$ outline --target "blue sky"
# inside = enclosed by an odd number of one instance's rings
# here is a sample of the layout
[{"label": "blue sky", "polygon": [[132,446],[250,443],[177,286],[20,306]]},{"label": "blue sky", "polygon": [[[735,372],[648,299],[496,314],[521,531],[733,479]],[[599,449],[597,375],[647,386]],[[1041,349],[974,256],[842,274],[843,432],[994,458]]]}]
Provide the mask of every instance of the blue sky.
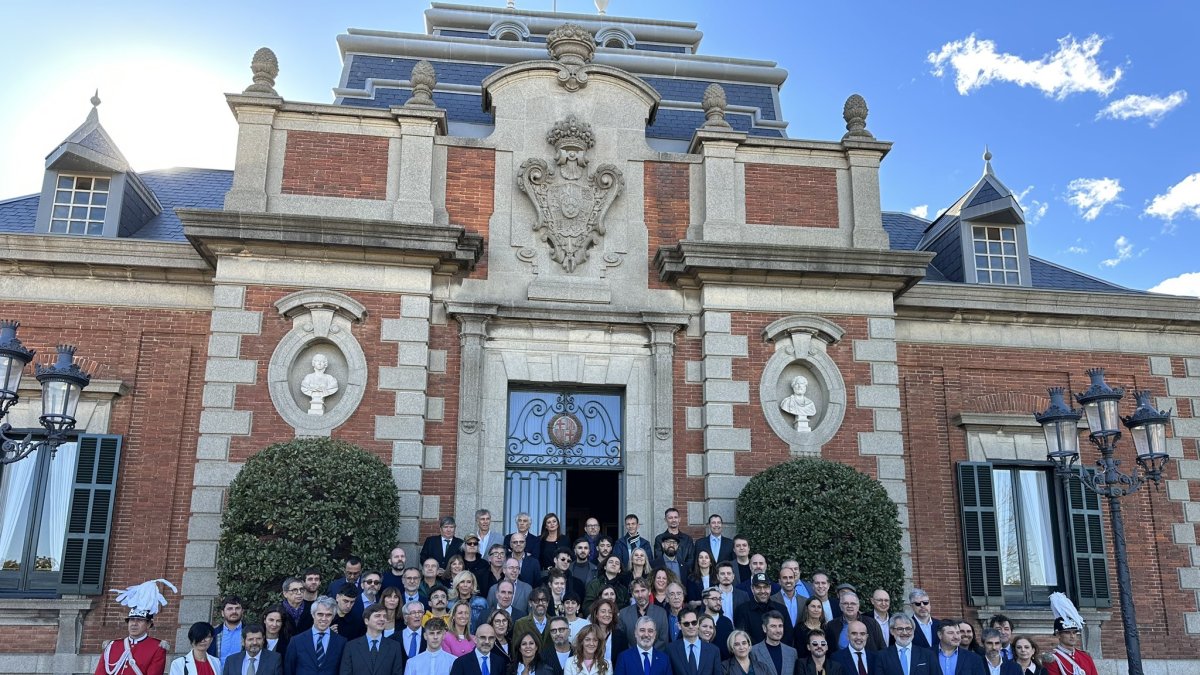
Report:
[{"label": "blue sky", "polygon": [[[781,98],[791,138],[837,139],[844,131],[840,108],[848,94],[861,93],[871,106],[868,127],[877,137],[896,143],[881,172],[883,208],[932,216],[955,201],[981,174],[983,145],[991,147],[995,172],[1022,200],[1028,220],[1031,253],[1128,287],[1200,294],[1200,81],[1193,49],[1200,8],[1196,3],[1058,2],[761,2],[727,3],[674,0],[611,1],[607,13],[695,21],[704,33],[701,53],[775,60],[790,73]],[[408,0],[344,2],[88,2],[7,5],[0,41],[5,86],[0,96],[0,199],[38,190],[43,157],[85,118],[93,89],[100,88],[101,120],[138,171],[171,166],[232,167],[236,128],[222,95],[249,84],[249,56],[261,45],[274,49],[282,66],[276,89],[288,100],[330,102],[342,67],[334,38],[348,27],[424,32],[423,11],[429,3]],[[591,0],[557,0],[559,11],[595,12]],[[550,9],[553,0],[516,0],[520,8]],[[503,0],[476,0],[475,4],[503,6]]]}]

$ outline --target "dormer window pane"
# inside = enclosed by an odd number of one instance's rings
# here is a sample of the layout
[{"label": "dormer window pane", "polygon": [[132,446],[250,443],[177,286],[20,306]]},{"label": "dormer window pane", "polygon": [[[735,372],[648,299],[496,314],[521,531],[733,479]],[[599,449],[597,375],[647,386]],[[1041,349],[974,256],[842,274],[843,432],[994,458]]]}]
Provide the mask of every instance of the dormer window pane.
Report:
[{"label": "dormer window pane", "polygon": [[974,255],[977,282],[1005,285],[1020,285],[1020,270],[1015,228],[998,226],[974,226],[972,230],[974,249],[978,254],[986,249],[987,255]]},{"label": "dormer window pane", "polygon": [[60,175],[52,209],[51,233],[102,236],[110,179],[81,176],[72,176]]}]

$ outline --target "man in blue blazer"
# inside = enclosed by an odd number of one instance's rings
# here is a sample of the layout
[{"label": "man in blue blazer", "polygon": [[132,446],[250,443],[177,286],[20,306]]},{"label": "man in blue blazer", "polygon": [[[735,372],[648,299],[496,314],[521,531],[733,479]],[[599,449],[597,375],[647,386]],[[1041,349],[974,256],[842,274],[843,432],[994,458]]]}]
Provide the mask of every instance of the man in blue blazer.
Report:
[{"label": "man in blue blazer", "polygon": [[848,645],[846,649],[839,649],[831,658],[842,665],[844,672],[848,674],[873,675],[878,672],[879,667],[877,654],[873,651],[867,651],[868,631],[866,624],[858,620],[854,620],[847,624],[848,640]]},{"label": "man in blue blazer", "polygon": [[695,546],[695,552],[704,551],[709,553],[714,564],[723,561],[734,559],[733,542],[729,537],[723,536],[723,521],[721,516],[717,514],[711,514],[708,521],[710,534],[696,539]]},{"label": "man in blue blazer", "polygon": [[289,643],[284,659],[284,669],[287,675],[334,675],[339,673],[341,657],[346,643],[345,638],[330,630],[336,608],[335,600],[327,596],[320,596],[312,605],[313,628],[292,637]]},{"label": "man in blue blazer", "polygon": [[[932,651],[918,646],[913,643],[915,628],[911,619],[903,614],[894,614],[889,620],[889,633],[894,644],[879,652],[880,675],[940,675],[935,656]],[[902,659],[907,660],[908,668],[903,667]]]},{"label": "man in blue blazer", "polygon": [[475,649],[455,659],[450,671],[450,675],[505,675],[508,664],[508,659],[499,649],[494,649],[495,643],[495,631],[490,624],[485,623],[478,627],[474,636]]},{"label": "man in blue blazer", "polygon": [[935,660],[936,664],[935,675],[988,675],[982,658],[972,651],[959,647],[960,642],[959,621],[953,620],[942,620],[939,625],[937,634],[938,648],[935,653]]},{"label": "man in blue blazer", "polygon": [[272,650],[265,650],[265,630],[261,624],[253,624],[242,627],[242,640],[243,650],[228,657],[222,671],[234,675],[242,675],[249,672],[253,672],[257,675],[282,675],[282,655]]},{"label": "man in blue blazer", "polygon": [[655,621],[648,616],[642,616],[637,620],[634,631],[636,644],[622,652],[616,659],[614,675],[673,675],[668,656],[664,652],[653,649],[658,632]]},{"label": "man in blue blazer", "polygon": [[673,675],[720,675],[722,671],[719,649],[715,645],[705,642],[699,638],[699,617],[696,610],[688,608],[680,611],[678,618],[682,637],[668,645],[667,652]]}]

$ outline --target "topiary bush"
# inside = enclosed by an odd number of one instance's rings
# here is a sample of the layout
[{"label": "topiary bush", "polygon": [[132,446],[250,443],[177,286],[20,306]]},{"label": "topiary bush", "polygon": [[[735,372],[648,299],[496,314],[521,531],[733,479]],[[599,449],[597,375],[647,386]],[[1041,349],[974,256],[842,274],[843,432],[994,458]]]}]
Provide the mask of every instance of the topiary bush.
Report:
[{"label": "topiary bush", "polygon": [[398,491],[389,468],[375,456],[347,442],[323,439],[300,439],[273,445],[251,457],[231,484],[228,503],[223,516],[217,564],[220,593],[239,595],[251,616],[280,601],[281,581],[310,567],[321,569],[325,581],[340,575],[340,562],[352,554],[363,558],[366,569],[381,569],[395,543],[399,519]]},{"label": "topiary bush", "polygon": [[834,583],[849,582],[857,587],[868,611],[867,599],[875,588],[884,588],[896,599],[904,584],[900,544],[902,534],[897,509],[880,483],[848,466],[827,460],[806,458],[793,460],[770,468],[751,478],[737,499],[737,532],[750,540],[752,551],[765,555],[772,565],[771,574],[775,575],[781,562],[790,558],[797,559],[805,579],[814,570],[823,569],[829,572]]}]

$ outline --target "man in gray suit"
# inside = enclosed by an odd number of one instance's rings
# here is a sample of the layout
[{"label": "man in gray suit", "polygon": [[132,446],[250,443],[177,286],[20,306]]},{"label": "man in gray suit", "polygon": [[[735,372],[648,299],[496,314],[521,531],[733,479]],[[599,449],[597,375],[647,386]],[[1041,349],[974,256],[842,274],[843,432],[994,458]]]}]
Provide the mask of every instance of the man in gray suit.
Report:
[{"label": "man in gray suit", "polygon": [[796,675],[796,667],[798,659],[798,653],[793,647],[782,643],[785,619],[780,612],[773,610],[765,613],[762,620],[762,625],[765,637],[764,641],[754,645],[751,649],[751,654],[756,655],[764,662],[772,666],[772,670],[764,675]]},{"label": "man in gray suit", "polygon": [[229,656],[224,667],[224,672],[233,675],[282,675],[282,656],[277,652],[270,650],[264,650],[265,644],[265,630],[261,624],[244,626],[242,633],[242,642],[243,650]]},{"label": "man in gray suit", "polygon": [[403,675],[403,649],[396,641],[384,638],[383,632],[387,621],[387,609],[381,604],[375,603],[368,606],[363,612],[366,634],[349,642],[346,646],[340,663],[340,675]]},{"label": "man in gray suit", "polygon": [[650,590],[646,580],[639,578],[631,582],[631,592],[635,603],[621,610],[618,614],[618,630],[625,632],[630,645],[637,644],[636,626],[640,617],[647,617],[654,621],[656,629],[656,636],[653,648],[664,652],[669,638],[668,627],[668,614],[659,606],[649,602]]}]

